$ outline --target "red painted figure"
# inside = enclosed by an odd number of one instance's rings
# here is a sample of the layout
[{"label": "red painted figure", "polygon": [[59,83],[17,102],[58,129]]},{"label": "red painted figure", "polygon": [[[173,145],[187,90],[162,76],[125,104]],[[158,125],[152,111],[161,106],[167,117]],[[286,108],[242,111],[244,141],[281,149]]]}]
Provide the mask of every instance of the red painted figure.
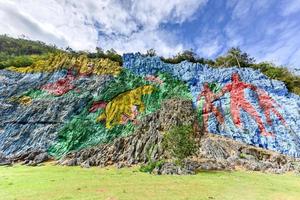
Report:
[{"label": "red painted figure", "polygon": [[71,83],[76,79],[75,77],[72,73],[71,70],[68,70],[67,75],[63,78],[56,81],[57,82],[47,84],[41,87],[41,89],[46,91],[57,96],[60,96],[66,93],[75,88],[75,86]]},{"label": "red painted figure", "polygon": [[158,77],[156,77],[152,75],[146,75],[144,79],[148,81],[150,81],[154,83],[161,84],[163,84],[163,81]]},{"label": "red painted figure", "polygon": [[213,105],[213,102],[216,98],[215,94],[210,90],[208,83],[204,83],[204,87],[202,92],[199,95],[197,99],[198,102],[202,96],[203,97],[204,97],[205,102],[204,103],[202,111],[203,121],[203,123],[205,131],[208,131],[207,128],[209,117],[209,116],[212,111],[215,115],[219,123],[222,124],[224,121],[224,119],[221,112]]},{"label": "red painted figure", "polygon": [[272,111],[285,126],[286,124],[286,123],[284,119],[280,113],[275,109],[275,105],[276,106],[280,107],[280,105],[278,105],[276,101],[271,98],[265,91],[259,90],[258,93],[259,104],[260,106],[264,111],[264,113],[266,117],[267,123],[270,125],[272,125],[271,114]]},{"label": "red painted figure", "polygon": [[230,94],[230,98],[231,114],[235,125],[240,128],[242,126],[241,121],[240,113],[240,109],[244,110],[252,116],[258,125],[259,130],[260,130],[262,135],[265,136],[272,136],[272,133],[267,132],[265,128],[262,120],[259,115],[259,114],[255,109],[246,99],[244,95],[244,90],[248,88],[254,91],[257,91],[257,88],[253,85],[242,82],[238,73],[233,73],[231,78],[232,82],[227,84],[222,88],[221,93],[217,96],[219,97],[223,95],[227,92],[231,93]]},{"label": "red painted figure", "polygon": [[105,108],[107,104],[106,102],[102,101],[96,101],[95,103],[94,101],[90,109],[89,108],[89,112],[95,112],[99,109],[101,108]]}]

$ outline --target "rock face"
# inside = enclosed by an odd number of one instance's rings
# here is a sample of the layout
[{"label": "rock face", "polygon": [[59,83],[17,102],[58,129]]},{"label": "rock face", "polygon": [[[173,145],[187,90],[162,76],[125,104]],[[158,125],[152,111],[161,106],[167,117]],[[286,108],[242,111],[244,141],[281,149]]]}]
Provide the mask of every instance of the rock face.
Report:
[{"label": "rock face", "polygon": [[48,161],[54,159],[50,156],[49,156],[47,152],[39,151],[28,151],[25,153],[23,153],[13,157],[13,158],[10,159],[10,162],[15,163],[20,162],[25,165],[31,166],[35,166],[42,163],[46,161]]},{"label": "rock face", "polygon": [[147,163],[150,160],[158,160],[164,158],[164,151],[162,144],[163,133],[168,130],[174,125],[185,125],[193,123],[197,119],[192,106],[192,102],[187,100],[171,99],[164,102],[160,110],[143,118],[140,124],[136,129],[133,134],[127,137],[118,138],[111,143],[97,146],[97,147],[88,148],[77,152],[71,152],[62,158],[59,163],[63,165],[80,165],[84,167],[95,166],[105,166],[115,164],[118,166],[129,166],[135,164]]},{"label": "rock face", "polygon": [[[65,122],[78,113],[90,100],[92,94],[101,88],[103,84],[109,78],[104,76],[100,77],[81,77],[72,82],[76,87],[76,91],[67,94],[63,96],[53,96],[40,89],[42,85],[56,81],[65,76],[67,72],[65,70],[51,74],[42,73],[36,74],[21,74],[9,71],[1,70],[0,74],[5,80],[1,82],[0,93],[0,142],[0,152],[6,156],[11,157],[19,157],[23,154],[26,155],[31,152],[46,152],[50,146],[57,140],[58,130],[63,127]],[[88,93],[83,91],[88,90]]]},{"label": "rock face", "polygon": [[198,153],[194,158],[188,159],[186,163],[187,167],[191,169],[193,165],[193,162],[199,164],[194,166],[195,170],[209,170],[214,169],[218,170],[222,169],[229,170],[242,168],[247,170],[268,172],[277,173],[281,173],[289,171],[295,171],[299,172],[300,168],[300,164],[299,159],[297,159],[287,156],[271,151],[260,148],[255,147],[241,143],[225,137],[212,134],[207,134],[201,138],[200,147]]},{"label": "rock face", "polygon": [[81,151],[69,153],[59,160],[59,164],[70,166],[75,165],[79,165],[83,167],[116,165],[117,167],[130,166],[137,164],[144,164],[150,161],[154,162],[164,160],[163,164],[153,170],[153,174],[193,174],[201,170],[231,170],[243,168],[247,170],[268,172],[275,173],[283,173],[289,171],[293,171],[300,172],[300,161],[296,159],[271,151],[244,144],[225,137],[207,133],[203,135],[198,133],[196,139],[198,143],[198,150],[194,155],[185,159],[181,165],[176,164],[163,147],[162,143],[165,131],[169,130],[174,124],[181,125],[192,124],[196,119],[196,115],[193,109],[191,101],[176,99],[172,99],[163,103],[161,110],[158,111],[145,117],[133,134],[129,136],[116,139],[111,143],[81,150]]},{"label": "rock face", "polygon": [[125,68],[138,75],[151,75],[156,76],[162,73],[167,73],[178,79],[183,81],[187,84],[192,95],[192,99],[195,106],[199,110],[200,122],[203,120],[207,128],[207,132],[213,133],[231,138],[235,140],[263,148],[272,150],[295,157],[300,157],[300,97],[294,94],[289,93],[283,83],[278,81],[269,79],[259,71],[248,68],[214,68],[184,61],[178,64],[170,64],[162,62],[159,57],[145,57],[139,54],[125,54],[123,57]]},{"label": "rock face", "polygon": [[[49,159],[60,159],[60,163],[65,165],[100,166],[115,164],[119,166],[129,165],[166,160],[165,164],[158,166],[154,171],[159,174],[175,173],[180,174],[192,173],[198,170],[213,169],[232,169],[241,166],[247,169],[278,172],[296,169],[293,159],[286,156],[300,157],[300,97],[288,92],[282,82],[271,80],[258,71],[244,68],[215,68],[187,62],[173,65],[162,62],[159,57],[146,57],[139,54],[124,54],[122,67],[108,60],[91,63],[88,57],[68,58],[64,55],[55,57],[55,63],[42,61],[23,68],[10,67],[6,70],[0,70],[0,163],[7,164],[21,161],[25,164],[36,165]],[[175,165],[166,150],[162,148],[163,136],[172,126],[194,125],[196,139],[199,146],[197,154],[186,159],[182,166]],[[199,131],[219,135],[220,137],[210,135],[202,136]],[[262,150],[255,147],[276,151],[281,155]]]},{"label": "rock face", "polygon": [[177,164],[165,154],[165,150],[160,146],[164,135],[158,134],[143,134],[136,133],[129,137],[117,139],[111,144],[107,145],[103,145],[68,154],[59,161],[59,164],[70,166],[79,165],[83,167],[98,166],[105,166],[114,165],[118,167],[131,166],[135,164],[144,164],[150,160],[155,161],[166,159],[161,166],[155,168],[152,173],[161,175],[170,174],[177,174],[181,175],[188,174],[194,174],[199,171],[204,170],[232,170],[243,169],[253,171],[259,171],[273,173],[283,173],[291,171],[300,173],[300,160],[271,151],[244,144],[225,137],[212,134],[205,134],[200,140],[198,152],[194,155],[185,159],[182,164]]},{"label": "rock face", "polygon": [[6,157],[2,154],[0,152],[0,166],[2,166],[11,165],[11,161]]}]

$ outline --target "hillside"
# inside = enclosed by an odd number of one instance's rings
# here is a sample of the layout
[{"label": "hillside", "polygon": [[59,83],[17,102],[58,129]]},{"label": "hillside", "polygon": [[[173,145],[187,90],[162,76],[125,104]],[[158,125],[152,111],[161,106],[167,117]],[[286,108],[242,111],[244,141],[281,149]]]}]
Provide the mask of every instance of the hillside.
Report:
[{"label": "hillside", "polygon": [[[299,170],[300,166],[295,158],[300,157],[300,116],[299,77],[294,76],[286,70],[266,63],[255,64],[251,59],[244,59],[244,65],[237,67],[219,66],[230,54],[214,61],[186,57],[181,59],[186,53],[170,59],[163,59],[155,55],[143,55],[139,53],[127,53],[121,57],[113,51],[92,53],[59,50],[39,42],[0,38],[1,60],[0,81],[0,163],[23,161],[27,164],[34,165],[49,159],[59,160],[62,165],[102,166],[115,164],[119,166],[146,163],[144,171],[157,169],[156,173],[191,173],[201,169],[231,169],[239,165],[247,169],[277,172]],[[25,51],[29,45],[33,51]]]}]

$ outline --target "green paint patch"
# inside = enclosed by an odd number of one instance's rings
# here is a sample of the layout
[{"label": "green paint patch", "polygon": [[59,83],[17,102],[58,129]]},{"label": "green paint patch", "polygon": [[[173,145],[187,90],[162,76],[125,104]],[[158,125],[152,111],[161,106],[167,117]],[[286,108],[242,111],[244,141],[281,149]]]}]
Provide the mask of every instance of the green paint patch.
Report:
[{"label": "green paint patch", "polygon": [[23,94],[24,96],[28,96],[32,98],[33,99],[44,99],[48,98],[46,99],[52,98],[55,96],[53,95],[52,95],[45,91],[37,89],[34,89],[30,90]]},{"label": "green paint patch", "polygon": [[171,175],[161,176],[157,176],[146,173],[140,172],[138,168],[125,168],[121,169],[109,168],[93,168],[85,169],[78,167],[71,167],[53,166],[49,165],[38,167],[15,166],[11,167],[0,167],[0,194],[1,200],[33,200],[40,199],[47,200],[54,199],[58,200],[67,199],[78,200],[82,199],[97,200],[106,200],[111,199],[124,200],[145,199],[150,200],[154,199],[175,200],[180,199],[199,200],[287,200],[298,200],[300,195],[300,185],[299,176],[291,174],[279,175],[267,174],[256,172],[201,172],[196,175],[188,176],[177,176]]}]

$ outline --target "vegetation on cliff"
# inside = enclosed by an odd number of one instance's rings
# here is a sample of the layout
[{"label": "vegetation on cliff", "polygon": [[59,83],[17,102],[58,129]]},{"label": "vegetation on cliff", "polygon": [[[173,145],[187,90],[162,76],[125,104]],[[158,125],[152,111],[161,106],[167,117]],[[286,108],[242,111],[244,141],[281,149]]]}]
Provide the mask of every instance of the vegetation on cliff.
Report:
[{"label": "vegetation on cliff", "polygon": [[[39,41],[32,41],[25,39],[17,39],[11,38],[3,34],[0,38],[0,69],[7,68],[23,72],[39,72],[43,69],[47,68],[47,71],[52,71],[67,65],[80,61],[85,67],[81,70],[87,72],[87,67],[90,62],[106,64],[110,59],[109,66],[122,65],[122,56],[112,49],[105,52],[100,48],[96,48],[96,53],[85,52],[81,51],[77,52],[68,47],[65,51]],[[237,66],[242,68],[247,67],[257,69],[269,77],[284,82],[289,90],[299,95],[300,93],[300,77],[293,74],[284,66],[276,66],[275,64],[268,62],[263,62],[257,63],[253,57],[237,48],[230,48],[226,54],[213,59],[200,58],[191,50],[184,51],[170,58],[160,58],[165,62],[174,64],[179,63],[185,60],[191,62],[205,64],[215,67],[228,67]],[[155,49],[149,49],[145,55],[148,56],[155,56],[156,54]]]},{"label": "vegetation on cliff", "polygon": [[186,126],[178,126],[174,127],[164,135],[164,140],[163,144],[166,150],[167,148],[171,155],[171,156],[179,160],[180,161],[187,157],[192,155],[196,150],[196,144],[192,127],[190,124],[189,126],[185,125]]},{"label": "vegetation on cliff", "polygon": [[[171,58],[161,58],[165,62],[174,64],[179,63],[185,60],[189,61],[189,62],[205,64],[209,65],[213,67],[230,67],[235,66],[243,68],[247,67],[259,70],[264,74],[270,78],[278,80],[284,82],[289,90],[290,91],[299,95],[300,95],[300,77],[293,74],[284,66],[277,66],[270,62],[262,62],[256,63],[254,58],[250,56],[250,55],[246,53],[241,51],[241,49],[237,48],[232,48],[224,55],[220,56],[213,60],[211,59],[199,58],[196,54],[191,51],[186,51],[179,53],[175,56]],[[155,52],[150,52],[145,55],[155,55]]]}]

